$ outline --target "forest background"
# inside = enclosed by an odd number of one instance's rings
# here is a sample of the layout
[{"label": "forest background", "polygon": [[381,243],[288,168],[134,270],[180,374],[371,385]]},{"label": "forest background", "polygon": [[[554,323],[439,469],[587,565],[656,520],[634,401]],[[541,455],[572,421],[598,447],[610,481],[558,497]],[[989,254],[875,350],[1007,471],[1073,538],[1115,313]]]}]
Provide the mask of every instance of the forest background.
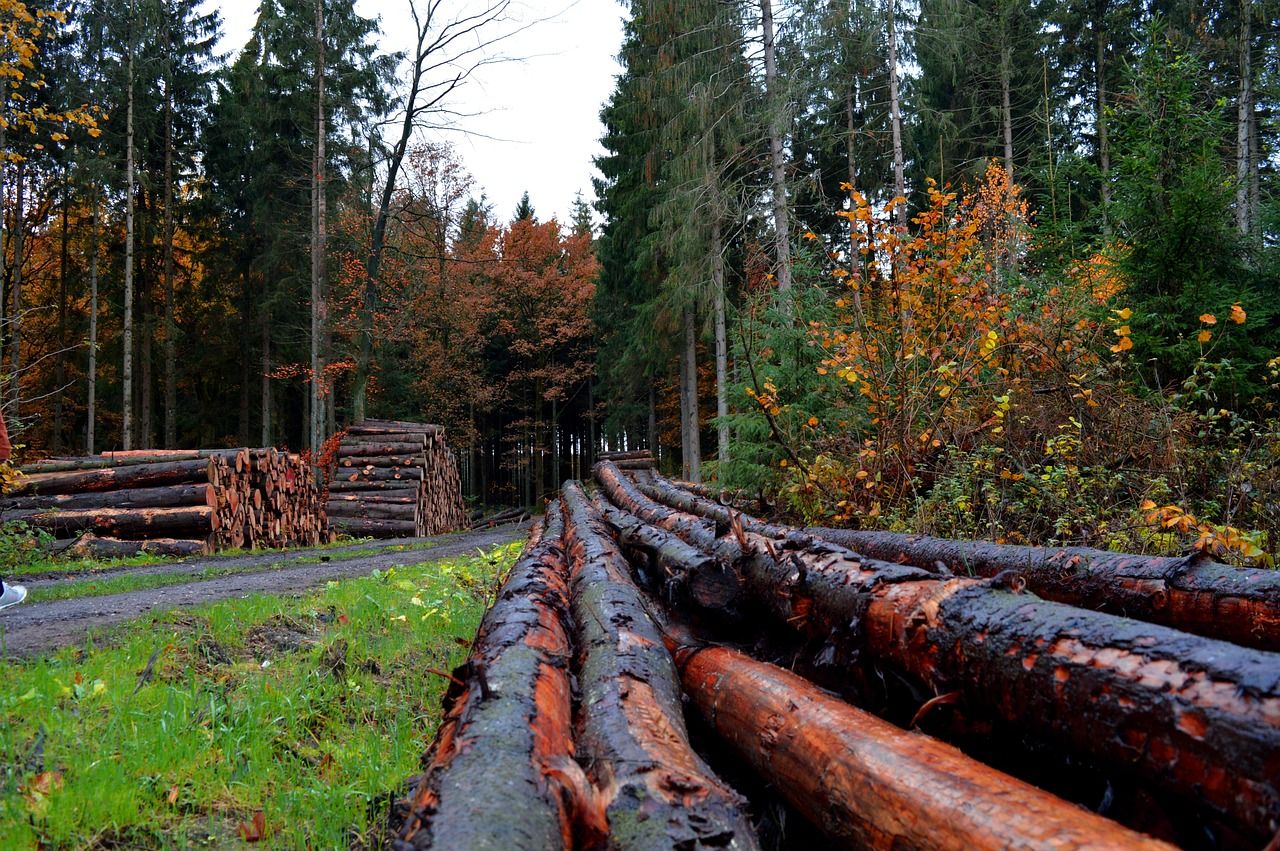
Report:
[{"label": "forest background", "polygon": [[220,20],[194,0],[0,0],[1,163],[0,368],[5,413],[28,457],[120,448],[278,444],[322,455],[342,426],[365,415],[441,421],[461,456],[466,490],[483,501],[533,503],[563,478],[582,475],[599,448],[653,447],[668,470],[761,496],[802,519],[1024,541],[1169,551],[1195,547],[1237,562],[1273,564],[1280,528],[1280,197],[1279,188],[1280,4],[1273,0],[788,0],[632,0],[619,59],[623,70],[606,105],[595,214],[580,198],[569,221],[541,220],[527,199],[513,212],[494,211],[437,129],[456,114],[456,94],[509,31],[509,3],[416,0],[417,48],[396,56],[377,50],[377,25],[346,0],[263,0],[248,45],[230,58],[215,54]]}]

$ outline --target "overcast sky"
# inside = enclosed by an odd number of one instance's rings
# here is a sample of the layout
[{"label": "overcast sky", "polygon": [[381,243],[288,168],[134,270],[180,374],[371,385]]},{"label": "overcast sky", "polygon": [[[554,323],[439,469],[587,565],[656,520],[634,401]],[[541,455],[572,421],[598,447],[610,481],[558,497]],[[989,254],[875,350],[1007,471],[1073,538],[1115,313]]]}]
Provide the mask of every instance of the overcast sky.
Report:
[{"label": "overcast sky", "polygon": [[[599,110],[611,91],[619,68],[615,59],[621,45],[623,9],[613,0],[515,0],[521,5],[514,15],[533,26],[501,45],[503,55],[526,58],[519,62],[490,65],[456,95],[456,107],[462,112],[483,113],[464,123],[469,133],[451,133],[444,137],[454,143],[464,163],[503,220],[509,218],[522,192],[527,190],[540,220],[555,216],[566,219],[576,192],[591,200],[592,159],[600,150]],[[381,19],[380,47],[388,52],[409,50],[414,28],[408,13],[408,0],[356,0],[359,13]],[[232,54],[243,46],[254,23],[258,0],[206,0],[206,6],[219,8],[225,25],[221,51]],[[483,0],[446,0],[445,6],[461,10],[483,7]]]}]

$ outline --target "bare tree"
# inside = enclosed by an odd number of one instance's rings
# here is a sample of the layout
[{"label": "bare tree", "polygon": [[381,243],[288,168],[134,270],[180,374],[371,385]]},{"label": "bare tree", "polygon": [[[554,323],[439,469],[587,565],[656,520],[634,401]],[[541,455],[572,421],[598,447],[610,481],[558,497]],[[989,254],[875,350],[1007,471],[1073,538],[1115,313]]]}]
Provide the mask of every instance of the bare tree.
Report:
[{"label": "bare tree", "polygon": [[537,22],[521,23],[510,18],[512,0],[489,0],[478,8],[455,11],[449,0],[410,0],[410,10],[417,36],[408,61],[405,92],[399,103],[399,133],[387,155],[381,189],[377,196],[362,293],[362,314],[353,391],[353,418],[358,421],[366,415],[366,388],[370,373],[373,345],[373,319],[379,300],[377,289],[386,243],[387,229],[400,171],[415,132],[450,127],[464,115],[449,105],[453,94],[483,66],[509,60],[493,51],[503,42]]}]

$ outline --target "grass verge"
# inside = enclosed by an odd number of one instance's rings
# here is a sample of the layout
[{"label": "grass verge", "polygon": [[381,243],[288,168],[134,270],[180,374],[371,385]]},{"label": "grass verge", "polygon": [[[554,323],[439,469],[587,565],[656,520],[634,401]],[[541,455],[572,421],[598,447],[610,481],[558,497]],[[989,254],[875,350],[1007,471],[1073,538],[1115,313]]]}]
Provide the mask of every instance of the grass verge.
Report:
[{"label": "grass verge", "polygon": [[435,730],[444,680],[425,669],[447,670],[459,663],[498,582],[520,550],[518,542],[483,554],[435,561],[329,584],[317,593],[294,599],[254,596],[144,619],[112,632],[110,646],[70,648],[37,660],[0,663],[0,847],[180,847],[233,844],[262,825],[266,847],[340,848],[363,845],[383,813],[374,804],[410,776]]}]

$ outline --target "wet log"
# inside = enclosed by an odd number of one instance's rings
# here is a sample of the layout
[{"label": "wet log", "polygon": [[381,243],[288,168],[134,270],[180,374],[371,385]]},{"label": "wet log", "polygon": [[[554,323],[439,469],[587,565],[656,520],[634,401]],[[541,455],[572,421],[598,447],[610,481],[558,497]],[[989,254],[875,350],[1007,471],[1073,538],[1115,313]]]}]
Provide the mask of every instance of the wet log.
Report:
[{"label": "wet log", "polygon": [[418,509],[416,503],[378,503],[363,501],[359,503],[330,500],[326,505],[326,511],[331,518],[343,517],[348,518],[371,518],[375,519],[415,521]]},{"label": "wet log", "polygon": [[758,844],[739,795],[717,778],[690,747],[682,715],[680,689],[674,663],[630,576],[630,567],[578,484],[569,481],[562,491],[566,521],[566,543],[569,555],[572,611],[578,651],[581,716],[577,719],[579,757],[588,763],[592,782],[599,788],[613,787],[605,812],[609,828],[608,848],[757,848]]},{"label": "wet log", "polygon": [[796,674],[722,647],[680,648],[676,653],[685,692],[708,725],[799,812],[841,846],[880,849],[1071,849],[1104,848],[1171,849],[1167,844],[1144,836],[967,757],[956,748],[924,734],[908,732],[826,694]]},{"label": "wet log", "polygon": [[741,577],[735,571],[666,530],[646,523],[635,515],[610,504],[597,494],[594,503],[605,519],[616,531],[621,542],[628,548],[642,552],[647,556],[652,581],[659,585],[662,596],[669,601],[686,601],[719,617],[736,618],[742,597]]},{"label": "wet log", "polygon": [[[1113,615],[1075,608],[1004,589],[1004,580],[940,579],[919,568],[868,559],[831,543],[768,537],[740,528],[718,541],[715,553],[740,569],[752,599],[782,623],[823,644],[817,661],[837,668],[854,664],[859,657],[899,669],[934,694],[958,692],[966,707],[1003,720],[1163,788],[1193,807],[1205,807],[1244,834],[1265,843],[1280,830],[1280,656]],[[657,483],[653,492],[665,494],[670,483]]]},{"label": "wet log", "polygon": [[647,450],[639,450],[608,452],[599,453],[596,457],[598,461],[615,461],[641,459],[653,459],[652,451]]},{"label": "wet log", "polygon": [[531,544],[512,569],[493,607],[486,613],[466,662],[454,671],[452,684],[445,697],[446,715],[424,762],[425,770],[410,799],[410,814],[401,829],[399,847],[417,849],[550,849],[571,847],[573,839],[572,809],[561,778],[574,772],[569,668],[572,652],[567,632],[568,590],[559,506],[553,503],[548,509],[545,534]]},{"label": "wet log", "polygon": [[55,509],[129,508],[175,507],[197,505],[217,506],[217,488],[207,483],[199,483],[148,488],[125,489],[115,491],[14,497],[0,499],[0,521],[4,520],[11,510]]},{"label": "wet log", "polygon": [[1280,571],[1231,567],[1194,556],[1175,558],[1123,554],[1082,547],[1057,548],[1004,545],[981,541],[959,541],[919,535],[809,527],[805,531],[870,557],[922,566],[944,565],[956,575],[994,576],[1013,570],[1026,579],[1028,589],[1044,598],[1099,611],[1111,612],[1247,646],[1280,651]]},{"label": "wet log", "polygon": [[69,494],[172,485],[208,481],[211,460],[198,458],[58,472],[39,472],[26,475],[12,495],[29,495]]},{"label": "wet log", "polygon": [[611,461],[599,461],[593,468],[594,477],[610,500],[619,507],[635,515],[647,523],[674,533],[696,547],[709,551],[716,546],[718,538],[715,521],[680,511],[649,497]]},{"label": "wet log", "polygon": [[169,557],[176,557],[207,554],[210,550],[206,540],[162,538],[142,540],[128,540],[84,534],[63,552],[75,557],[110,558],[125,558],[144,554]]},{"label": "wet log", "polygon": [[213,508],[205,505],[172,508],[35,510],[11,511],[4,514],[5,521],[19,520],[55,535],[63,535],[89,530],[111,537],[130,539],[179,536],[189,538],[206,536],[214,531],[217,518]]},{"label": "wet log", "polygon": [[399,537],[417,537],[418,525],[413,521],[372,519],[335,516],[330,519],[330,525],[343,533],[358,537],[392,538]]}]

